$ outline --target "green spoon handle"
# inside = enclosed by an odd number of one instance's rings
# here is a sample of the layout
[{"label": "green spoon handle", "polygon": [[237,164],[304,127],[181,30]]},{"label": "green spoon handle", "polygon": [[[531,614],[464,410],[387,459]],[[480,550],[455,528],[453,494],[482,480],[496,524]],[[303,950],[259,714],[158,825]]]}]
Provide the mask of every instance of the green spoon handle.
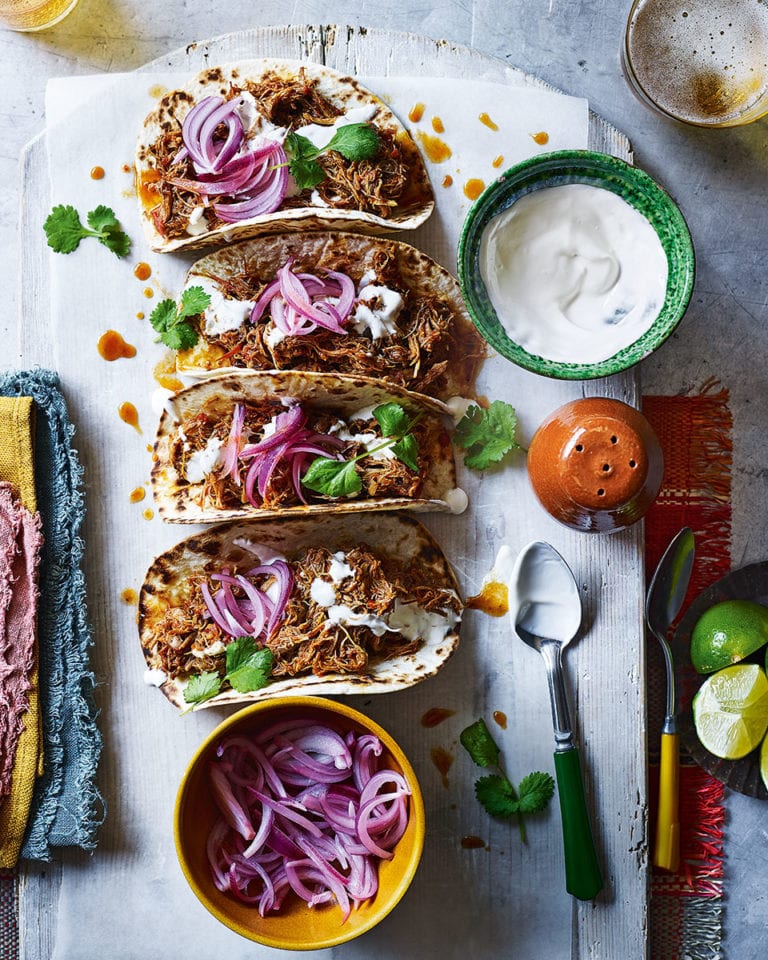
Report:
[{"label": "green spoon handle", "polygon": [[567,891],[579,900],[592,900],[603,887],[603,880],[594,845],[585,798],[584,788],[578,750],[574,747],[562,752],[555,752],[554,759],[562,821]]}]

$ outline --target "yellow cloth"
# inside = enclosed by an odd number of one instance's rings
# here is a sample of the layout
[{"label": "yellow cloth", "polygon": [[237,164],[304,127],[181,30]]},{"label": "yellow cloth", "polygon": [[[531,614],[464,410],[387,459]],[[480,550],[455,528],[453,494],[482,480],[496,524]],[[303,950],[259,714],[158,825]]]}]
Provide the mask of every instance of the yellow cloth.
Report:
[{"label": "yellow cloth", "polygon": [[[0,868],[12,868],[17,862],[31,806],[35,779],[42,771],[42,744],[39,699],[37,646],[35,645],[34,663],[30,678],[31,686],[28,692],[29,707],[24,728],[19,737],[14,762],[10,793],[0,804]],[[37,510],[34,480],[33,442],[34,406],[30,397],[0,397],[0,481],[10,482],[17,488],[22,503],[32,514]]]}]

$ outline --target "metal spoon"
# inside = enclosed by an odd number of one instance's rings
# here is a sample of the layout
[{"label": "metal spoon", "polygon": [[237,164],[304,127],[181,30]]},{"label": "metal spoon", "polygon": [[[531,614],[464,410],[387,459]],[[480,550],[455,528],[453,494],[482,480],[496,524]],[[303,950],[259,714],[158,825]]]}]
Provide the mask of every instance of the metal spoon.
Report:
[{"label": "metal spoon", "polygon": [[562,821],[567,891],[580,900],[591,900],[602,889],[603,881],[594,845],[586,804],[578,750],[574,743],[562,670],[562,651],[579,630],[582,613],[579,592],[571,570],[557,551],[549,543],[533,542],[523,549],[516,562],[509,584],[510,613],[515,631],[521,640],[541,654],[546,664],[556,747],[554,758]]},{"label": "metal spoon", "polygon": [[658,814],[653,859],[654,865],[673,872],[677,871],[679,864],[679,822],[678,818],[679,774],[679,737],[678,733],[674,668],[671,650],[666,636],[670,626],[680,612],[688,587],[694,559],[694,537],[690,528],[682,528],[670,543],[656,568],[648,590],[645,613],[648,627],[660,642],[664,656],[666,673],[666,706],[661,738]]}]

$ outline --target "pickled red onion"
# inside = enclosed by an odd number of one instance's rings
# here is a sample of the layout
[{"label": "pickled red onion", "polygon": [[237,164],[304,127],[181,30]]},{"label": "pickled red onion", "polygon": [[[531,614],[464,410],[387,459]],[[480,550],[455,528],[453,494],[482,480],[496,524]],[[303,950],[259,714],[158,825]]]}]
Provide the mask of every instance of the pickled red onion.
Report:
[{"label": "pickled red onion", "polygon": [[[371,759],[382,754],[381,742],[372,735],[346,734],[303,718],[279,723],[255,737],[229,736],[216,749],[217,760],[209,764],[214,795],[221,814],[211,832],[205,849],[216,888],[256,906],[261,916],[279,910],[289,888],[311,907],[335,901],[346,921],[352,907],[375,896],[378,888],[376,861],[390,858],[408,823],[408,784],[400,772],[371,765]],[[318,783],[313,779],[318,768],[325,768],[328,778],[343,773],[344,783]],[[281,774],[289,769],[309,785],[297,791],[295,779]],[[367,769],[364,774],[358,769],[363,758]],[[247,772],[253,777],[253,787],[247,783]],[[366,779],[362,792],[355,784]]]},{"label": "pickled red onion", "polygon": [[[252,323],[257,323],[269,306],[272,320],[276,328],[286,335],[298,336],[312,333],[319,327],[341,334],[347,333],[343,325],[349,318],[355,299],[354,281],[344,273],[330,270],[326,271],[326,280],[312,274],[292,272],[292,258],[277,271],[277,279],[268,285],[254,304],[250,318]],[[329,298],[337,300],[335,304],[329,303]]]},{"label": "pickled red onion", "polygon": [[[294,581],[293,573],[286,561],[274,560],[270,564],[256,568],[244,576],[240,574],[232,576],[225,571],[211,575],[211,581],[220,585],[215,594],[206,580],[199,585],[208,613],[223,632],[232,637],[249,636],[255,639],[268,639],[277,627],[284,614]],[[263,588],[257,587],[252,581],[255,576],[267,575],[275,579],[278,589],[277,599],[273,601]],[[242,597],[233,591],[237,587]]]}]

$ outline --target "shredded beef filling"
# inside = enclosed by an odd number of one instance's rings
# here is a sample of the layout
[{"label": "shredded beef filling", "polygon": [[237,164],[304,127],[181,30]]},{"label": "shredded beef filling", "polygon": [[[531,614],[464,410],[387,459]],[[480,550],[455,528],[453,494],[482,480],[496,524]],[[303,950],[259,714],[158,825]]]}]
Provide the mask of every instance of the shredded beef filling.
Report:
[{"label": "shredded beef filling", "polygon": [[[319,161],[326,172],[326,179],[317,188],[319,196],[328,206],[374,213],[386,219],[406,192],[409,180],[408,159],[394,137],[372,124],[380,139],[379,149],[371,160],[351,162],[335,151],[324,152]],[[160,202],[149,211],[156,230],[167,240],[187,236],[191,212],[203,202],[202,197],[172,181],[196,180],[197,176],[189,159],[175,163],[175,158],[182,146],[181,125],[167,122],[163,133],[146,150],[150,165],[161,177],[149,190],[149,196],[157,196]],[[297,77],[288,79],[270,73],[258,82],[246,82],[242,87],[231,85],[227,100],[247,91],[254,97],[260,113],[272,124],[294,130],[308,124],[331,124],[343,113],[317,90],[317,80],[307,78],[303,68]],[[308,206],[311,190],[307,189],[292,197],[286,197],[280,208]],[[207,204],[203,215],[209,231],[223,224]]]},{"label": "shredded beef filling", "polygon": [[[323,547],[309,548],[301,558],[293,562],[294,584],[282,621],[265,643],[274,655],[272,676],[278,678],[310,673],[320,676],[330,673],[365,674],[371,664],[416,651],[424,643],[422,638],[410,639],[400,633],[387,631],[378,637],[368,626],[336,624],[328,620],[328,610],[312,600],[311,585],[317,577],[330,583],[331,551]],[[355,573],[334,585],[337,604],[345,605],[355,613],[385,618],[394,610],[395,601],[415,603],[429,612],[451,612],[460,616],[462,604],[455,592],[436,585],[429,569],[419,560],[406,566],[394,559],[378,560],[364,544],[346,551],[345,561]],[[232,639],[210,619],[201,591],[201,578],[186,581],[182,595],[160,617],[149,635],[147,649],[151,666],[162,670],[171,678],[183,678],[206,671],[216,670],[223,676],[225,672],[225,647]],[[269,586],[270,578],[262,576],[252,581],[262,589]],[[235,586],[235,595],[243,596]]]},{"label": "shredded beef filling", "polygon": [[[363,454],[356,464],[362,484],[361,498],[401,497],[414,498],[419,496],[429,464],[427,451],[435,449],[435,443],[442,443],[444,431],[436,418],[423,418],[414,425],[413,432],[419,448],[418,473],[395,457],[382,459],[368,455],[366,443],[354,439],[359,434],[374,434],[377,439],[383,437],[378,423],[373,417],[346,421],[343,414],[331,409],[315,410],[304,404],[304,409],[308,416],[306,428],[327,435],[341,421],[353,439],[345,440],[339,452],[346,461]],[[179,484],[184,486],[188,463],[196,451],[204,450],[212,436],[226,442],[232,423],[232,408],[228,409],[225,416],[218,415],[207,406],[196,416],[182,422],[177,428],[171,440],[171,461],[177,473]],[[217,468],[209,473],[199,487],[194,499],[199,506],[217,509],[234,509],[249,505],[243,480],[248,470],[247,462],[240,467],[241,484],[236,483],[233,476],[222,477]],[[276,508],[302,503],[294,487],[290,461],[282,461],[274,470],[262,498],[255,488],[253,492],[254,499],[264,508]],[[243,438],[246,444],[257,443],[264,438],[264,427],[277,415],[286,410],[279,400],[265,400],[246,404]],[[321,502],[329,499],[303,487],[306,502]],[[333,458],[337,449],[329,447],[329,456]]]}]

